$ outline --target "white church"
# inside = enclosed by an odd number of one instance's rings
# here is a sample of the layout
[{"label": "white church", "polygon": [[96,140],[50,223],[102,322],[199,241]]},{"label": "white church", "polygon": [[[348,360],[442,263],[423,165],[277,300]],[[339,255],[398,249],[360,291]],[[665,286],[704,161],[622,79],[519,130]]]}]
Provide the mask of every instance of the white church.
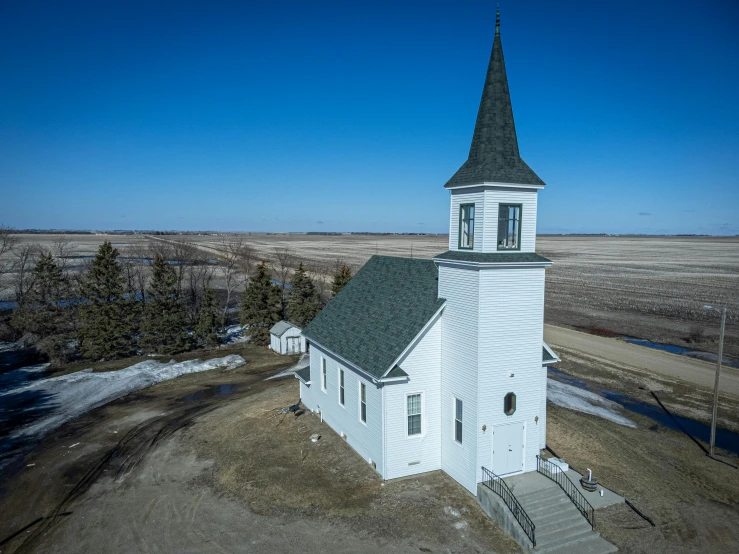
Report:
[{"label": "white church", "polygon": [[297,373],[303,405],[317,413],[387,480],[441,469],[475,495],[484,467],[501,476],[536,470],[536,456],[546,443],[546,399],[547,365],[559,359],[543,341],[545,270],[552,262],[535,253],[538,191],[546,185],[520,158],[499,31],[498,23],[468,159],[444,186],[450,193],[449,250],[429,260],[373,256],[303,332],[310,344],[310,367]]}]

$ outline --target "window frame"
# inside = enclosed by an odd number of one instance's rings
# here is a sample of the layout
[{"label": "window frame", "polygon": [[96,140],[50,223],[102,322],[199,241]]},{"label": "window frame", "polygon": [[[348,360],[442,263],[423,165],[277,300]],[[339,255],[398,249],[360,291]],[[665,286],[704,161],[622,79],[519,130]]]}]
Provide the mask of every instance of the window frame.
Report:
[{"label": "window frame", "polygon": [[[367,403],[366,384],[359,380],[359,384],[358,391],[359,399],[358,414],[360,423],[366,426],[367,424]],[[362,398],[362,394],[364,391],[364,401]],[[364,407],[364,413],[362,412]]]},{"label": "window frame", "polygon": [[[410,392],[405,394],[405,409],[406,431],[406,439],[415,439],[424,437],[426,428],[424,419],[425,409],[425,396],[422,390],[417,392]],[[409,434],[409,417],[419,415],[420,425],[420,433]],[[408,399],[413,396],[419,396],[419,414],[410,414],[408,408]]]},{"label": "window frame", "polygon": [[[453,395],[453,409],[452,413],[453,417],[452,423],[453,423],[452,435],[455,443],[461,446],[463,445],[463,431],[464,425],[463,418],[463,400]],[[461,419],[457,420],[457,403],[459,403],[461,408]],[[459,440],[457,440],[457,425],[459,422]]]},{"label": "window frame", "polygon": [[[498,219],[497,223],[496,246],[498,251],[521,251],[521,245],[522,223],[523,204],[519,203],[498,203]],[[516,243],[517,247],[514,248],[510,247],[505,247],[500,245],[501,239],[500,233],[501,227],[501,209],[506,208],[511,208],[514,207],[518,208],[518,219]],[[506,224],[506,233],[507,231],[508,224]],[[510,219],[506,218],[507,223]]]},{"label": "window frame", "polygon": [[[506,416],[512,416],[516,412],[517,406],[517,398],[515,392],[508,392],[504,397],[504,402],[503,411]],[[508,397],[512,397],[513,402],[512,406],[512,410],[510,412],[506,410],[506,405]]]},{"label": "window frame", "polygon": [[345,407],[345,372],[343,368],[339,367],[338,370],[338,402],[341,407]]},{"label": "window frame", "polygon": [[321,389],[325,394],[327,391],[327,363],[326,358],[322,356],[321,359]]},{"label": "window frame", "polygon": [[[475,203],[465,203],[459,205],[459,219],[458,242],[458,249],[463,250],[474,250],[475,224]],[[471,219],[472,223],[472,233],[467,233],[470,235],[469,246],[463,246],[462,241],[463,232],[464,210],[471,207],[473,211]]]}]

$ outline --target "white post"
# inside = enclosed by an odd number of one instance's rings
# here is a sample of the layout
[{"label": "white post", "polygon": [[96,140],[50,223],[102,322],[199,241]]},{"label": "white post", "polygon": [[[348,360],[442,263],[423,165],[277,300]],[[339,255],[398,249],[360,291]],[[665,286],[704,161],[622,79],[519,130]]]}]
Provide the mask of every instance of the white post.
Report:
[{"label": "white post", "polygon": [[710,438],[709,454],[712,458],[714,455],[714,451],[716,428],[717,413],[719,393],[719,388],[721,365],[722,361],[725,324],[727,309],[725,306],[721,312],[722,314],[721,321],[719,346],[717,364],[715,379],[713,407],[711,427]]}]

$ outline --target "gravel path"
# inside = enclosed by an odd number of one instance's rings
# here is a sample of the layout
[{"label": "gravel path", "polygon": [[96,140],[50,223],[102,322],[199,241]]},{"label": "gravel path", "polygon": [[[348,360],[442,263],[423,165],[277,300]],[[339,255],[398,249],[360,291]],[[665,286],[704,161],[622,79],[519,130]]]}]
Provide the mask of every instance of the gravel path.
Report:
[{"label": "gravel path", "polygon": [[[544,340],[557,351],[558,347],[579,353],[593,359],[601,359],[611,363],[686,381],[709,389],[713,388],[716,368],[714,364],[641,346],[633,345],[617,339],[603,337],[545,324]],[[739,396],[739,370],[722,366],[720,392]]]}]

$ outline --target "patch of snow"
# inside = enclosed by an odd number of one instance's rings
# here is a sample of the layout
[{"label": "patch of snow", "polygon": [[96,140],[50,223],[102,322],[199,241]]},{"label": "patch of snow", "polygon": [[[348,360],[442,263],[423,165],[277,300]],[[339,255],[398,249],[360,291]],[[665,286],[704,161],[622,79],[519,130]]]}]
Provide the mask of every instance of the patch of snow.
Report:
[{"label": "patch of snow", "polygon": [[454,528],[460,530],[464,529],[468,527],[468,523],[467,522],[463,520],[464,521],[459,521],[454,523]]},{"label": "patch of snow", "polygon": [[230,344],[250,342],[251,338],[245,333],[248,328],[248,324],[243,326],[237,324],[235,325],[230,325],[225,328],[220,335],[222,344]]},{"label": "patch of snow", "polygon": [[17,343],[13,342],[0,342],[0,352],[6,352],[20,349],[21,348]]},{"label": "patch of snow", "polygon": [[457,510],[449,506],[445,506],[447,507],[444,507],[444,513],[451,516],[456,517],[460,517],[460,512]]},{"label": "patch of snow", "polygon": [[0,374],[0,390],[13,388],[13,387],[26,382],[32,379],[39,373],[43,373],[50,364],[48,363],[44,363],[16,369],[2,374]]},{"label": "patch of snow", "polygon": [[620,414],[619,411],[623,409],[621,405],[592,392],[549,378],[547,382],[547,400],[558,406],[600,417],[628,427],[636,427],[636,423]]},{"label": "patch of snow", "polygon": [[[9,438],[16,438],[32,436],[42,436],[86,412],[133,392],[182,375],[216,369],[230,370],[244,365],[245,361],[240,355],[231,355],[204,361],[197,360],[163,363],[153,360],[147,360],[117,371],[103,372],[81,371],[57,377],[42,379],[0,393],[0,407],[8,395],[24,394],[37,395],[41,398],[49,398],[42,406],[48,412],[31,423],[15,431]],[[35,404],[27,409],[32,410],[42,408]]]}]

